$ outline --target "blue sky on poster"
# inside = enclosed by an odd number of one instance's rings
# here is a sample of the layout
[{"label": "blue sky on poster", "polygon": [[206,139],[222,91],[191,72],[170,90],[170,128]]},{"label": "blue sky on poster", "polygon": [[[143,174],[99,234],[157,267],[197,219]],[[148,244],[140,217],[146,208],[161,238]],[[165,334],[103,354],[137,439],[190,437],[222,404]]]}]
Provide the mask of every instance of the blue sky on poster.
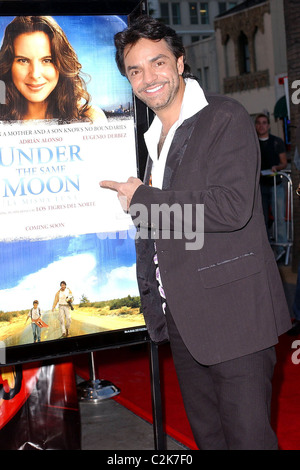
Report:
[{"label": "blue sky on poster", "polygon": [[34,299],[38,297],[42,311],[51,309],[55,294],[59,287],[60,281],[65,280],[75,295],[75,300],[77,304],[83,294],[91,301],[102,300],[125,297],[129,295],[138,295],[135,268],[135,257],[133,240],[98,240],[96,233],[77,237],[44,241],[5,243],[0,243],[0,264],[5,267],[0,274],[0,311],[20,310],[30,308]]},{"label": "blue sky on poster", "polygon": [[38,298],[42,310],[51,309],[54,296],[59,287],[60,281],[65,280],[74,293],[76,304],[83,294],[91,301],[109,300],[115,298],[138,295],[136,277],[134,240],[124,233],[124,239],[120,239],[117,233],[115,239],[99,239],[96,234],[89,234],[75,237],[38,241],[19,241],[11,243],[0,242],[0,264],[2,268],[0,272],[0,311],[20,310],[30,308],[34,299]]}]

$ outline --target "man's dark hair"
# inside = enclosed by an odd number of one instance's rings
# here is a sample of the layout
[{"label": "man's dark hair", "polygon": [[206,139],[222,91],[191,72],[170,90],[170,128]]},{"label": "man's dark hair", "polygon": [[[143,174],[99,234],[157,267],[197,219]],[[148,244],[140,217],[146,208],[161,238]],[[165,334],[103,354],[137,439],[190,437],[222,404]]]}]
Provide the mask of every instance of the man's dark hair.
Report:
[{"label": "man's dark hair", "polygon": [[124,61],[124,48],[129,45],[133,46],[142,38],[154,41],[159,41],[163,39],[165,40],[170,50],[175,56],[176,60],[183,55],[184,63],[184,67],[183,78],[196,78],[191,74],[189,65],[185,63],[185,49],[180,38],[178,37],[176,32],[170,27],[151,17],[143,14],[130,24],[128,28],[118,33],[114,36],[114,40],[116,49],[116,54],[115,56],[117,65],[120,72],[123,76],[126,76]]}]

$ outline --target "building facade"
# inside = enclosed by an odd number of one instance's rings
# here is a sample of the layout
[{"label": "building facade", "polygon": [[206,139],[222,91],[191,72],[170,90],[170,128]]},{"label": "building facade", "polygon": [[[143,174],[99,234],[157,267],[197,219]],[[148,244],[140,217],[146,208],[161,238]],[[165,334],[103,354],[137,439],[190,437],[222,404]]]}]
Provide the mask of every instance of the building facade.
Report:
[{"label": "building facade", "polygon": [[283,0],[253,0],[244,2],[230,12],[226,12],[215,19],[215,34],[220,92],[229,95],[243,104],[248,111],[253,116],[260,112],[268,114],[271,121],[271,130],[288,141],[288,136],[284,135],[283,108],[278,112],[280,99],[288,95],[286,42]]},{"label": "building facade", "polygon": [[186,49],[187,61],[191,67],[192,71],[198,78],[205,91],[227,94],[243,104],[251,116],[263,111],[269,115],[271,122],[271,131],[275,134],[285,138],[284,126],[282,120],[274,113],[277,102],[288,93],[287,86],[287,65],[283,0],[252,0],[229,2],[223,2],[212,0],[204,2],[184,0],[151,0],[150,4],[153,11],[153,15],[170,25],[182,39]]},{"label": "building facade", "polygon": [[160,19],[173,28],[181,38],[186,49],[187,61],[191,67],[193,73],[199,80],[205,90],[211,92],[220,92],[217,50],[215,40],[214,19],[219,15],[229,10],[242,2],[242,0],[230,1],[207,0],[207,2],[183,0],[150,0],[149,4],[152,16]]},{"label": "building facade", "polygon": [[160,19],[164,22],[172,27],[182,39],[184,46],[186,46],[204,39],[214,36],[214,20],[216,16],[241,3],[241,0],[231,1],[227,1],[207,0],[206,2],[187,0],[150,0],[149,4],[153,16]]}]

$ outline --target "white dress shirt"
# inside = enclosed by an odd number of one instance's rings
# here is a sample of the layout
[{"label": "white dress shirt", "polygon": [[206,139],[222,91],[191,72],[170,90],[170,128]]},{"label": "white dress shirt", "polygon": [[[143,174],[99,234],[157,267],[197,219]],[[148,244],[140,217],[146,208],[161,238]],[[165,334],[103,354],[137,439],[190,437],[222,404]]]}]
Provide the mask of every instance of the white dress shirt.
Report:
[{"label": "white dress shirt", "polygon": [[163,178],[168,152],[177,128],[187,119],[191,117],[202,109],[208,104],[203,91],[198,82],[193,79],[186,79],[185,82],[186,85],[179,118],[173,125],[169,131],[161,151],[160,155],[158,155],[158,145],[162,129],[162,124],[158,117],[156,116],[147,132],[144,135],[145,140],[149,155],[152,161],[152,186],[158,188],[162,189]]}]

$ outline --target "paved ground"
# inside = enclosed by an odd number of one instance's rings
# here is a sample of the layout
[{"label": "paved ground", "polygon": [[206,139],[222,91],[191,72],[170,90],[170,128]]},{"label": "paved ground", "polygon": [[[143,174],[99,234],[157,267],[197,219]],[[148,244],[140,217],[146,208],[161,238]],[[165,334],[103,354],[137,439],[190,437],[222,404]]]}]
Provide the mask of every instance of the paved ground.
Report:
[{"label": "paved ground", "polygon": [[[80,403],[82,434],[82,450],[155,450],[153,429],[152,425],[142,419],[112,399],[107,399],[97,404],[91,403]],[[171,438],[166,437],[166,450],[186,450],[186,448]]]}]

